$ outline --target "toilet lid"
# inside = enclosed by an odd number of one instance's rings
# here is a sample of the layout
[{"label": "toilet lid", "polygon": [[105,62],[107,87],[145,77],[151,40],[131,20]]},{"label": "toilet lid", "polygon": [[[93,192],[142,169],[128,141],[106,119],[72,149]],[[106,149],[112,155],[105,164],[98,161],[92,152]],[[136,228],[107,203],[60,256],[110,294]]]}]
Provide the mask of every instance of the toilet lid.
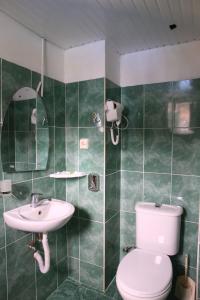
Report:
[{"label": "toilet lid", "polygon": [[161,295],[171,284],[172,276],[172,265],[170,260],[168,256],[163,254],[157,254],[145,251],[140,249],[137,249],[132,251],[124,257],[119,265],[116,278],[117,282],[121,287],[125,291],[131,295],[141,296],[140,297]]}]

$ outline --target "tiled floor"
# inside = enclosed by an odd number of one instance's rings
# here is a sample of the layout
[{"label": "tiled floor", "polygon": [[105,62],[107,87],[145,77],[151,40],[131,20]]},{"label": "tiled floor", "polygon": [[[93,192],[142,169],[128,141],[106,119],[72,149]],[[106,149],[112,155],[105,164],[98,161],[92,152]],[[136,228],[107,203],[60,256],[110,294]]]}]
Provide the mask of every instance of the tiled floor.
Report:
[{"label": "tiled floor", "polygon": [[74,282],[67,279],[60,285],[58,289],[53,292],[47,299],[48,300],[121,300],[121,298],[116,290],[115,281],[110,285],[105,294],[98,291],[91,289],[89,289],[84,286]]},{"label": "tiled floor", "polygon": [[[114,279],[108,288],[105,293],[89,288],[88,288],[73,281],[71,281],[67,279],[60,285],[58,289],[53,292],[47,299],[48,300],[122,300],[122,299],[119,294],[116,287],[115,281]],[[174,296],[170,295],[169,296],[167,300],[177,300]]]}]

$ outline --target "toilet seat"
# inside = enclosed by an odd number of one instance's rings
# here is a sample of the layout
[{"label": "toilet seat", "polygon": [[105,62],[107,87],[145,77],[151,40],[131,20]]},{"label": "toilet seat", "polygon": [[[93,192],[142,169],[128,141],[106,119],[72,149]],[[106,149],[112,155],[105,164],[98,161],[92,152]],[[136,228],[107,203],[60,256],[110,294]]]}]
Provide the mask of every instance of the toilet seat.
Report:
[{"label": "toilet seat", "polygon": [[124,290],[127,294],[137,296],[140,298],[149,298],[158,296],[164,294],[167,290],[171,288],[172,276],[172,265],[170,260],[168,256],[163,254],[159,254],[146,251],[139,249],[135,249],[125,256],[122,260],[118,267],[116,278],[117,285],[120,289]]}]

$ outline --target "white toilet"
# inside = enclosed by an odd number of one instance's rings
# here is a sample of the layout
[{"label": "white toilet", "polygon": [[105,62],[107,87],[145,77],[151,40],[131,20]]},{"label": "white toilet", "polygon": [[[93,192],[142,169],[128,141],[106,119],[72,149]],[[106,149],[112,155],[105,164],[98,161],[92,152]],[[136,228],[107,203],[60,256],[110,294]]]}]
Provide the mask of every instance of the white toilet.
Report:
[{"label": "white toilet", "polygon": [[178,251],[179,245],[181,217],[183,210],[180,206],[164,205],[159,206],[154,203],[140,202],[135,206],[136,214],[136,249],[131,251],[123,258],[118,267],[116,278],[116,282],[119,292],[124,300],[163,300],[167,298],[171,290],[173,273],[171,261],[168,255],[175,255]]}]

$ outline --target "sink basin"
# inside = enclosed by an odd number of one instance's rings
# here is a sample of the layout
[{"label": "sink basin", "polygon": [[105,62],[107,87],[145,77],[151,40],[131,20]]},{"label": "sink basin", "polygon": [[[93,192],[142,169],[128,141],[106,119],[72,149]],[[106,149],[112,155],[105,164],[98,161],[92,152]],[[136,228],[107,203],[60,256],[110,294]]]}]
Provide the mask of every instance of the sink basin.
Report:
[{"label": "sink basin", "polygon": [[65,201],[54,199],[50,200],[46,199],[41,201],[41,204],[34,208],[30,206],[30,204],[22,206],[3,213],[5,223],[10,227],[19,230],[31,232],[48,233],[46,232],[54,231],[60,228],[66,224],[70,219],[74,213],[75,209],[73,205]]}]

